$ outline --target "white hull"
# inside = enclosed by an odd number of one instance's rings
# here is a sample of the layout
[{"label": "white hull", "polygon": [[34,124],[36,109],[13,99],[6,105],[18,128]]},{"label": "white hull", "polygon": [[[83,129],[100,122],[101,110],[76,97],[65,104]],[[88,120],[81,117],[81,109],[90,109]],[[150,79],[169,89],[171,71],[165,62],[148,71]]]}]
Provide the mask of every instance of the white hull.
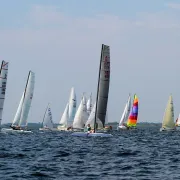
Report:
[{"label": "white hull", "polygon": [[121,125],[122,126],[118,126],[117,129],[118,130],[127,130],[129,129],[125,126]]},{"label": "white hull", "polygon": [[40,131],[52,131],[52,129],[50,128],[39,128]]},{"label": "white hull", "polygon": [[173,128],[160,128],[160,131],[175,131],[177,129]]},{"label": "white hull", "polygon": [[32,133],[32,131],[28,130],[14,130],[10,128],[2,128],[1,131],[5,132],[9,132],[12,133],[10,132],[15,133]]},{"label": "white hull", "polygon": [[80,132],[75,132],[71,134],[72,136],[85,137],[111,137],[114,135],[102,133],[94,133]]}]

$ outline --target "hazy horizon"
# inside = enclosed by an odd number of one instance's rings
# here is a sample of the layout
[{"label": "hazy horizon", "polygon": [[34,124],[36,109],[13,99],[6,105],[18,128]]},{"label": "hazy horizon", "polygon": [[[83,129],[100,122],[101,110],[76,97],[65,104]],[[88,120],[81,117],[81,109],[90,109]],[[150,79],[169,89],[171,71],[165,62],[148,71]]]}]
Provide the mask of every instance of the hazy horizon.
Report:
[{"label": "hazy horizon", "polygon": [[69,98],[70,90],[73,85],[77,98],[77,107],[79,106],[80,100],[84,91],[88,97],[92,91],[93,103],[95,100],[96,94],[101,45],[105,44],[110,46],[111,60],[111,73],[108,106],[108,119],[112,122],[119,121],[121,117],[129,93],[133,94],[136,93],[139,99],[139,115],[138,122],[162,122],[164,112],[170,93],[173,95],[175,114],[175,120],[180,111],[180,94],[179,79],[180,53],[179,49],[180,45],[180,2],[176,0],[149,0],[145,1],[141,0],[126,0],[122,1],[116,0],[112,1],[108,0],[91,1],[77,0],[66,1],[60,0],[35,0],[27,1],[19,0],[13,1],[7,0],[1,2],[0,11],[1,18],[0,21],[0,59],[9,62],[9,66],[6,95],[3,113],[2,124],[13,121],[21,97],[24,90],[29,70],[35,71],[35,90],[31,109],[29,115],[28,122],[41,122],[43,118],[44,112],[48,103],[51,103],[52,114],[54,123],[58,123]]}]

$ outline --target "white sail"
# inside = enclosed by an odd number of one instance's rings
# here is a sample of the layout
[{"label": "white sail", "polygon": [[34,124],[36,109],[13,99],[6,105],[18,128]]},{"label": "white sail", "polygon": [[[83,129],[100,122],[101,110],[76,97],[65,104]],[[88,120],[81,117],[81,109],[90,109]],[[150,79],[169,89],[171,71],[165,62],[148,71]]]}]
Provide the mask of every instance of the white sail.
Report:
[{"label": "white sail", "polygon": [[0,74],[0,125],[1,125],[3,110],[5,97],[6,89],[7,80],[8,70],[8,62],[6,62],[3,60],[1,65]]},{"label": "white sail", "polygon": [[84,128],[85,122],[87,121],[88,117],[87,111],[86,108],[86,100],[84,96],[83,96],[77,111],[75,115],[74,121],[73,124],[73,128],[81,129]]},{"label": "white sail", "polygon": [[177,120],[176,119],[176,123],[179,127],[180,123],[180,113],[179,116]]},{"label": "white sail", "polygon": [[170,95],[167,105],[167,107],[166,107],[164,115],[162,124],[162,128],[163,128],[168,130],[173,129],[175,128],[174,117],[174,111],[173,102],[172,95]]},{"label": "white sail", "polygon": [[49,103],[48,105],[45,112],[43,122],[43,127],[46,128],[53,128],[53,123],[54,125],[52,118],[52,114],[51,109]]},{"label": "white sail", "polygon": [[65,108],[64,112],[59,123],[59,124],[64,126],[65,127],[69,126],[68,125],[69,115],[69,105],[68,102]]},{"label": "white sail", "polygon": [[[95,102],[92,110],[89,116],[88,120],[85,125],[87,127],[88,124],[90,124],[91,128],[94,128],[95,114],[96,106],[96,102]],[[99,120],[101,119],[97,119],[96,122],[97,124],[98,122],[98,127],[99,129],[103,128],[103,125],[101,121]]]},{"label": "white sail", "polygon": [[71,126],[75,117],[76,111],[76,96],[74,88],[72,87],[70,95],[69,104],[69,120],[68,124]]},{"label": "white sail", "polygon": [[87,111],[88,115],[90,115],[92,108],[92,94],[91,94],[87,102]]},{"label": "white sail", "polygon": [[129,95],[128,99],[125,106],[122,116],[119,123],[119,126],[122,126],[128,119],[129,114],[131,109],[131,96]]},{"label": "white sail", "polygon": [[25,92],[24,90],[23,95],[20,101],[20,103],[16,113],[15,117],[13,121],[13,125],[17,123],[18,123],[19,126],[24,127],[22,126],[27,126],[27,120],[31,104],[33,96],[35,80],[35,74],[31,71],[30,71],[28,76],[27,83],[25,88]]}]

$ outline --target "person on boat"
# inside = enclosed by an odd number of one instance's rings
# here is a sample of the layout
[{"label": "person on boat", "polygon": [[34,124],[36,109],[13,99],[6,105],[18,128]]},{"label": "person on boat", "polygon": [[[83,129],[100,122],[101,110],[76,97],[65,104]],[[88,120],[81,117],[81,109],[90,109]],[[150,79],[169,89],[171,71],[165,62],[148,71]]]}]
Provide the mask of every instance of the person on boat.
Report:
[{"label": "person on boat", "polygon": [[88,133],[91,133],[91,127],[89,123],[87,126],[87,129]]}]

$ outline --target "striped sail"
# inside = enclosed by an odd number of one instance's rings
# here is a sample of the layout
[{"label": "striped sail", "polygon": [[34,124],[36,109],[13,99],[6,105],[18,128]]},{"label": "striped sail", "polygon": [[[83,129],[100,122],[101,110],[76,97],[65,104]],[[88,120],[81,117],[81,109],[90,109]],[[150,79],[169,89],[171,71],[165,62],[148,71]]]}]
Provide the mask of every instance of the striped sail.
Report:
[{"label": "striped sail", "polygon": [[162,128],[167,129],[173,129],[175,128],[174,117],[174,111],[173,102],[172,95],[169,96],[171,97],[169,97],[167,105],[165,111],[162,124]]},{"label": "striped sail", "polygon": [[68,124],[70,127],[73,123],[75,117],[76,111],[76,96],[74,88],[72,87],[70,95],[69,104],[69,117]]},{"label": "striped sail", "polygon": [[3,110],[5,97],[6,89],[7,80],[8,70],[8,62],[6,62],[3,60],[1,65],[0,74],[0,125],[1,125]]},{"label": "striped sail", "polygon": [[45,112],[43,120],[43,128],[53,128],[53,123],[54,125],[52,118],[52,114],[51,109],[49,103],[48,105]]},{"label": "striped sail", "polygon": [[110,47],[106,45],[102,44],[101,54],[100,63],[99,74],[98,85],[97,92],[97,96],[96,103],[97,101],[96,113],[95,120],[100,119],[103,125],[104,128],[105,124],[105,120],[107,108],[108,98],[109,91],[110,73]]},{"label": "striped sail", "polygon": [[67,102],[67,104],[64,111],[60,121],[59,124],[63,126],[64,127],[68,127],[69,113],[69,105]]},{"label": "striped sail", "polygon": [[137,123],[138,115],[138,96],[137,98],[136,93],[134,96],[133,105],[128,119],[127,124],[128,127],[136,127]]},{"label": "striped sail", "polygon": [[31,71],[29,71],[28,77],[25,89],[21,98],[20,103],[19,105],[12,125],[18,125],[22,127],[26,127],[27,125],[27,120],[31,104],[33,96],[34,90],[35,78],[35,74]]}]

